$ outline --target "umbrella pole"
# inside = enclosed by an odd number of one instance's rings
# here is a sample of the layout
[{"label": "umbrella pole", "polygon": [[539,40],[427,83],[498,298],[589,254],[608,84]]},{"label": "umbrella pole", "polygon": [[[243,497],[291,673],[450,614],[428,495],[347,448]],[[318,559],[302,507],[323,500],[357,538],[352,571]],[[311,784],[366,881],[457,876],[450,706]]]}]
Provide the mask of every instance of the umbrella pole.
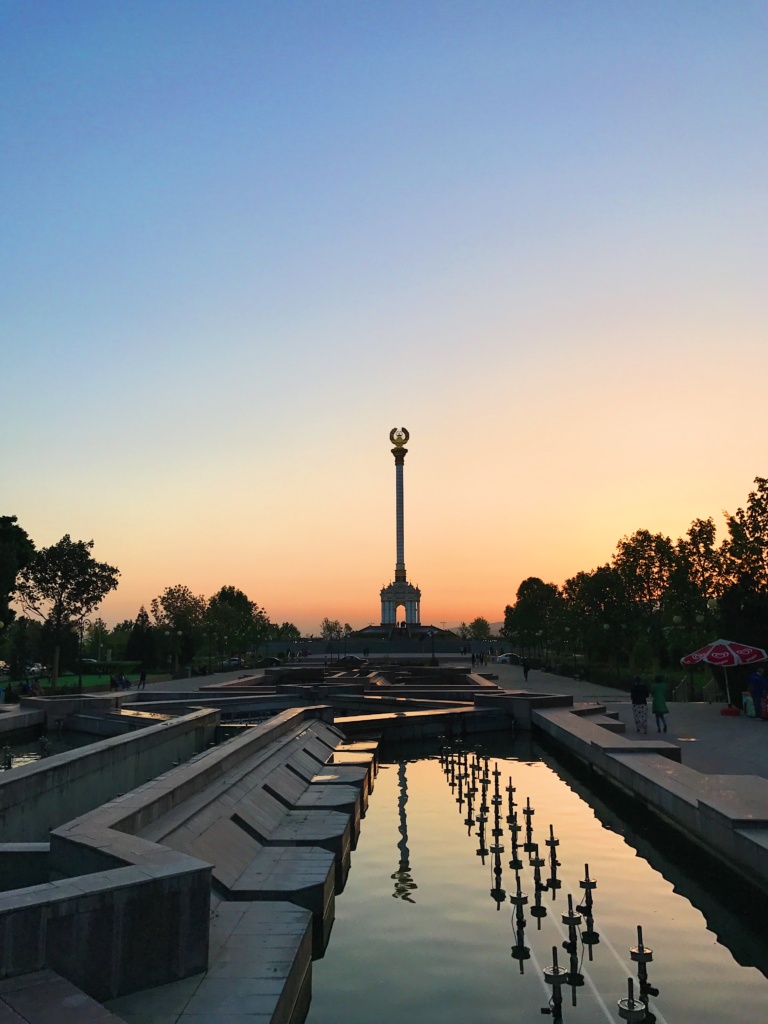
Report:
[{"label": "umbrella pole", "polygon": [[727,669],[724,665],[725,688],[726,692],[726,697],[728,705],[732,707],[732,703],[731,699],[727,673]]}]

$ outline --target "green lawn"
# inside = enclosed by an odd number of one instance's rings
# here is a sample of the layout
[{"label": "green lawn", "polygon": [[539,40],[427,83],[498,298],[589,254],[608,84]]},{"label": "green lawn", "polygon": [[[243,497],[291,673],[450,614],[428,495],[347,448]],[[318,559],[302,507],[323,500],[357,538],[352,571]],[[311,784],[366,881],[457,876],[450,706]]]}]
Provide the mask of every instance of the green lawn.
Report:
[{"label": "green lawn", "polygon": [[[50,687],[50,679],[46,676],[38,677],[44,694],[48,695],[53,692],[60,694],[72,692],[76,692],[79,685],[79,677],[75,673],[59,676],[57,687],[55,691]],[[109,674],[93,675],[83,674],[82,679],[82,690],[109,691],[110,679]],[[10,681],[6,678],[1,678],[0,685],[6,688],[11,685],[15,694],[19,694],[23,680],[14,680]],[[157,673],[147,675],[147,683],[169,680],[169,674]],[[139,673],[128,673],[126,677],[130,681],[132,690],[138,685]]]}]

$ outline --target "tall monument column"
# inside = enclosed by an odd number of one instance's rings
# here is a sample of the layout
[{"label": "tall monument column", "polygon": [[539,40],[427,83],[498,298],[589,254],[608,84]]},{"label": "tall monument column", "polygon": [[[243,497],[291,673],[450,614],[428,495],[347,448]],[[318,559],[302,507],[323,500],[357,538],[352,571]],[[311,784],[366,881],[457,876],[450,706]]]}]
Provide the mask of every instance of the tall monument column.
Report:
[{"label": "tall monument column", "polygon": [[[400,428],[406,439],[401,441],[395,440],[395,447],[391,450],[395,460],[396,482],[396,555],[395,582],[406,582],[406,572],[404,558],[404,462],[407,450],[404,446],[409,436],[405,428]],[[395,434],[394,430],[391,435],[391,439]]]},{"label": "tall monument column", "polygon": [[404,556],[404,463],[407,452],[406,446],[410,433],[404,428],[394,428],[390,433],[390,439],[394,446],[392,452],[395,460],[396,480],[396,561],[394,582],[381,590],[382,625],[394,626],[397,622],[397,608],[403,606],[406,625],[420,625],[420,589],[408,584]]}]

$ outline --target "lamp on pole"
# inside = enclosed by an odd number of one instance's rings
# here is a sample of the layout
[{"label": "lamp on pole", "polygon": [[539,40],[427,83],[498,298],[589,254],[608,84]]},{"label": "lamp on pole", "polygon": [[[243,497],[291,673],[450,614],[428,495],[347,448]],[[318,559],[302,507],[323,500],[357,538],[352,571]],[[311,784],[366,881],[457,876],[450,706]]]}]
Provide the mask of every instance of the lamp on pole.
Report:
[{"label": "lamp on pole", "polygon": [[173,643],[172,653],[173,669],[173,675],[176,676],[178,672],[178,650],[181,638],[183,635],[183,630],[177,630],[173,635],[171,630],[167,629],[165,631],[165,635],[170,641],[171,635],[175,636]]},{"label": "lamp on pole", "polygon": [[85,628],[91,624],[89,620],[85,618],[80,618],[78,625],[78,692],[82,692],[83,641]]}]

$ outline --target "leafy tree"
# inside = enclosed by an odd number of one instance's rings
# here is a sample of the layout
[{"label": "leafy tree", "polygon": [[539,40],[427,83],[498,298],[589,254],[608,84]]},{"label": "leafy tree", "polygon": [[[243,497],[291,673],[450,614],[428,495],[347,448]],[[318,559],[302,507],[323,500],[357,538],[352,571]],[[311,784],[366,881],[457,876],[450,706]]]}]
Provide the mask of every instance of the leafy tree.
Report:
[{"label": "leafy tree", "polygon": [[164,639],[165,656],[185,664],[191,663],[202,635],[203,621],[207,606],[207,600],[202,596],[195,596],[187,586],[179,584],[168,588],[159,596],[151,600],[151,609],[159,635]]},{"label": "leafy tree", "polygon": [[727,542],[716,545],[716,528],[712,517],[706,520],[697,519],[692,522],[685,537],[677,541],[677,557],[686,563],[688,576],[697,594],[704,599],[717,598],[722,594],[726,584],[727,563],[729,554]]},{"label": "leafy tree", "polygon": [[478,617],[469,624],[470,636],[474,639],[486,639],[490,637],[490,624],[486,618]]},{"label": "leafy tree", "polygon": [[627,598],[643,611],[649,612],[659,607],[667,591],[671,574],[675,567],[675,548],[670,538],[660,534],[652,534],[647,530],[638,530],[630,537],[625,537],[619,541],[613,560],[613,566],[621,576]]},{"label": "leafy tree", "polygon": [[106,623],[101,617],[96,617],[85,631],[84,638],[84,656],[95,659],[100,662],[106,657],[107,649],[106,641],[109,635],[110,630]]},{"label": "leafy tree", "polygon": [[[251,627],[251,643],[253,652],[257,652],[263,643],[271,638],[274,631],[274,627],[265,611],[254,604],[253,620]],[[285,626],[291,626],[287,622]]]},{"label": "leafy tree", "polygon": [[6,627],[15,619],[15,612],[10,607],[10,600],[15,592],[18,574],[34,559],[35,546],[25,531],[17,524],[17,516],[0,516],[0,622]]},{"label": "leafy tree", "polygon": [[252,646],[257,648],[260,644],[271,632],[271,627],[266,613],[242,591],[232,586],[224,586],[209,600],[204,619],[206,630],[211,641],[215,646],[221,659],[225,654],[235,652],[242,657]]},{"label": "leafy tree", "polygon": [[647,651],[657,666],[667,659],[667,630],[670,618],[669,600],[672,583],[680,564],[675,546],[669,537],[642,529],[619,541],[612,565],[621,578],[623,589],[623,605],[618,618],[622,633],[613,631],[611,636],[617,661],[622,649],[629,654],[632,666],[639,657],[647,660]]},{"label": "leafy tree", "polygon": [[134,621],[130,619],[125,619],[113,627],[108,633],[107,642],[113,660],[120,661],[127,659],[127,651],[128,645],[134,625]]},{"label": "leafy tree", "polygon": [[736,583],[741,579],[749,580],[753,591],[768,590],[768,478],[756,477],[754,482],[757,488],[749,493],[745,509],[739,508],[733,516],[725,513],[729,539],[727,546],[727,569],[731,583]]},{"label": "leafy tree", "polygon": [[154,666],[157,662],[156,633],[146,609],[142,605],[133,623],[126,647],[125,655],[127,660],[139,661],[144,669]]},{"label": "leafy tree", "polygon": [[118,584],[119,571],[110,565],[96,561],[90,554],[95,542],[72,541],[67,534],[56,544],[40,550],[31,562],[22,569],[17,582],[17,589],[23,608],[48,624],[53,644],[53,659],[51,675],[52,687],[56,686],[59,673],[59,657],[64,635],[78,625]]},{"label": "leafy tree", "polygon": [[515,606],[505,609],[504,635],[509,639],[515,638],[522,647],[534,647],[542,640],[541,646],[546,647],[555,635],[562,612],[562,599],[557,586],[551,583],[544,583],[539,577],[530,577],[522,581],[517,591]]},{"label": "leafy tree", "polygon": [[340,639],[343,634],[343,628],[340,620],[331,620],[326,617],[321,621],[320,628],[322,638],[326,640]]},{"label": "leafy tree", "polygon": [[471,639],[471,630],[466,622],[462,621],[457,628],[456,632],[461,639]]},{"label": "leafy tree", "polygon": [[726,638],[768,649],[768,590],[756,587],[754,581],[746,574],[742,574],[737,582],[728,588],[718,602],[717,615],[722,628],[722,633]]},{"label": "leafy tree", "polygon": [[513,642],[517,639],[517,636],[514,622],[515,614],[513,605],[506,605],[504,612],[504,621],[500,630],[500,636],[508,641]]},{"label": "leafy tree", "polygon": [[292,623],[286,621],[279,625],[273,625],[271,631],[270,639],[281,641],[289,641],[301,639],[301,631]]},{"label": "leafy tree", "polygon": [[345,623],[343,627],[343,633],[345,637],[351,636],[354,632],[353,627],[349,623]]},{"label": "leafy tree", "polygon": [[768,478],[755,477],[755,489],[749,493],[745,508],[739,508],[733,515],[725,513],[728,537],[724,543],[724,559],[723,584],[717,607],[717,615],[723,633],[730,638],[765,648],[768,640]]},{"label": "leafy tree", "polygon": [[590,660],[610,650],[611,639],[626,621],[628,601],[620,573],[610,565],[604,565],[590,572],[580,572],[565,582],[563,590],[569,627],[574,634],[574,641],[577,646],[582,646]]},{"label": "leafy tree", "polygon": [[26,673],[26,667],[41,657],[41,640],[42,624],[21,614],[11,625],[8,630],[8,659],[11,679],[22,679]]}]

